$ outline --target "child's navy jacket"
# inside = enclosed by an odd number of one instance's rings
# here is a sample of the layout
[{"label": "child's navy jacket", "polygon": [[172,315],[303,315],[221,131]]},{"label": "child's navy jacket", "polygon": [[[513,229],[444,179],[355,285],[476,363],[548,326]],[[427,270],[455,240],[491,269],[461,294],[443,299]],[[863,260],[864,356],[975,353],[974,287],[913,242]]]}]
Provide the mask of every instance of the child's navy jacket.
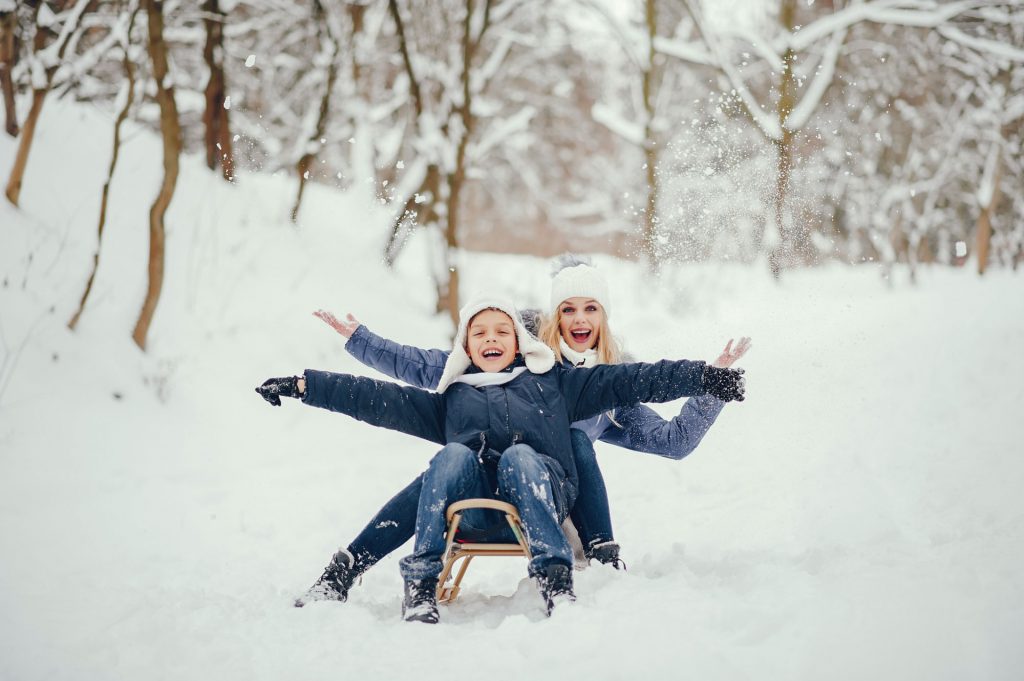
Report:
[{"label": "child's navy jacket", "polygon": [[608,410],[644,402],[667,402],[681,397],[707,394],[703,384],[704,362],[684,360],[595,366],[582,372],[557,365],[544,374],[525,372],[505,384],[477,388],[457,381],[441,394],[413,387],[351,375],[312,370],[305,370],[306,385],[303,403],[343,413],[370,424],[398,431],[441,444],[460,443],[478,451],[494,450],[500,453],[515,443],[524,443],[555,461],[554,472],[575,489],[579,488],[569,435],[570,424]]}]

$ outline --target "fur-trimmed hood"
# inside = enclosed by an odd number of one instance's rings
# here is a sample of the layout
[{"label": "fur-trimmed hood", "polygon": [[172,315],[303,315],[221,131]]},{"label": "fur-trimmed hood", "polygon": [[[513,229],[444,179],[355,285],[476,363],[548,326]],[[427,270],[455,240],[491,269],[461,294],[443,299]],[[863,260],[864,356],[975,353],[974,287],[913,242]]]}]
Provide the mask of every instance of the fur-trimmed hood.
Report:
[{"label": "fur-trimmed hood", "polygon": [[514,304],[508,299],[497,296],[481,296],[470,301],[460,311],[459,326],[454,342],[453,348],[445,364],[443,373],[436,391],[442,394],[457,377],[464,373],[471,366],[471,361],[466,351],[467,330],[470,319],[478,313],[487,309],[495,309],[505,313],[513,320],[520,353],[524,359],[528,370],[533,373],[540,374],[546,373],[554,366],[555,358],[553,351],[545,344],[536,338],[525,326]]}]

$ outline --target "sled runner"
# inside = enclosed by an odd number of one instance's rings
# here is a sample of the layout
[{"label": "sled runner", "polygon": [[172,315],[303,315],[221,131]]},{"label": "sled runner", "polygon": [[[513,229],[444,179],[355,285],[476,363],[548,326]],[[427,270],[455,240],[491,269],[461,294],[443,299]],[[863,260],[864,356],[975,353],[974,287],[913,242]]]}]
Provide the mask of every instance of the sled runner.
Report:
[{"label": "sled runner", "polygon": [[[443,559],[444,565],[438,581],[437,594],[437,603],[448,603],[454,601],[460,591],[460,584],[472,559],[478,556],[523,556],[528,560],[532,557],[524,536],[518,511],[512,504],[490,499],[476,498],[455,502],[448,507],[446,514],[448,526],[446,537],[446,546]],[[455,539],[463,512],[469,509],[486,509],[502,512],[518,543],[462,542]],[[452,581],[452,576],[456,563],[462,561]]]}]

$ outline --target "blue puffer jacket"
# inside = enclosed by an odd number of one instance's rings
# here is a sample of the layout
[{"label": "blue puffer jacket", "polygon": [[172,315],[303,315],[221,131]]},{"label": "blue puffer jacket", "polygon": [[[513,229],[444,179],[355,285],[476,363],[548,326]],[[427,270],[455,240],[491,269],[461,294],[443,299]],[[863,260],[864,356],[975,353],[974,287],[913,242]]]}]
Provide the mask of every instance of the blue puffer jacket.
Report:
[{"label": "blue puffer jacket", "polygon": [[[667,421],[650,408],[642,404],[636,404],[616,409],[610,418],[607,412],[573,423],[572,427],[584,431],[592,441],[599,440],[628,449],[678,460],[690,454],[699,444],[726,404],[710,394],[688,399],[677,416]],[[432,389],[438,385],[449,352],[437,349],[426,350],[396,343],[378,336],[361,324],[344,346],[354,358],[386,375],[417,387]]]},{"label": "blue puffer jacket", "polygon": [[482,453],[501,452],[516,443],[525,443],[557,464],[550,467],[559,484],[566,482],[572,487],[571,498],[575,498],[578,482],[569,434],[570,424],[612,409],[643,401],[664,402],[684,396],[705,394],[703,380],[704,362],[664,360],[653,364],[636,363],[598,366],[583,372],[557,365],[544,374],[524,372],[505,384],[479,388],[456,382],[442,394],[362,377],[306,369],[304,403],[349,415],[367,423],[411,434],[440,444],[461,443]]}]

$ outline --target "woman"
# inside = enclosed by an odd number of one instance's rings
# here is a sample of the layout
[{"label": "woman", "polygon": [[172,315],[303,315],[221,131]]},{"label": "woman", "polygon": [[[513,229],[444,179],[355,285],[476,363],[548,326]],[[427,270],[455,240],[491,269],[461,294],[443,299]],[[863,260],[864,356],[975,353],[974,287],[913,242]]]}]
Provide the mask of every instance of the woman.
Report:
[{"label": "woman", "polygon": [[[591,443],[598,439],[624,448],[680,460],[695,449],[725,404],[711,395],[688,399],[677,416],[668,422],[644,404],[623,408],[572,424],[572,452],[579,478],[578,496],[570,516],[579,533],[586,557],[621,568],[618,544],[614,541],[605,485]],[[557,262],[551,285],[551,315],[540,323],[538,336],[553,350],[557,359],[568,365],[584,367],[621,362],[622,354],[608,326],[609,299],[607,282],[601,272],[584,260],[570,255]],[[295,601],[297,608],[315,600],[346,601],[348,592],[357,577],[413,536],[423,476],[418,477],[388,502],[349,546],[337,552],[314,585]],[[344,322],[327,312],[319,311],[314,314],[348,339],[346,350],[363,363],[391,377],[419,387],[436,388],[450,353],[442,350],[426,350],[398,344],[375,335],[350,314]],[[750,346],[749,339],[743,337],[734,349],[731,340],[712,366],[726,368],[741,358]],[[527,328],[537,328],[535,315],[524,315]]]}]

